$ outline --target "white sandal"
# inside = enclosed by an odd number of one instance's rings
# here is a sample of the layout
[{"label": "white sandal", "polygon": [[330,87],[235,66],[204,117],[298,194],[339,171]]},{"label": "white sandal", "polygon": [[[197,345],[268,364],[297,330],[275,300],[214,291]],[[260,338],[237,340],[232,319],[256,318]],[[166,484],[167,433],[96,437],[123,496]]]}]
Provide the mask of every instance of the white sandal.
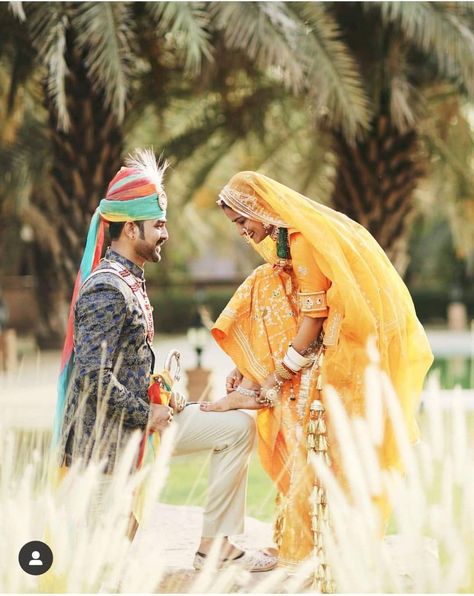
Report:
[{"label": "white sandal", "polygon": [[[230,558],[222,559],[217,563],[216,568],[218,571],[234,565],[242,567],[250,572],[261,572],[268,571],[276,567],[278,563],[278,557],[267,554],[260,550],[254,550],[243,552],[235,558]],[[194,568],[199,571],[203,569],[206,565],[207,555],[203,553],[196,552],[193,563]]]}]

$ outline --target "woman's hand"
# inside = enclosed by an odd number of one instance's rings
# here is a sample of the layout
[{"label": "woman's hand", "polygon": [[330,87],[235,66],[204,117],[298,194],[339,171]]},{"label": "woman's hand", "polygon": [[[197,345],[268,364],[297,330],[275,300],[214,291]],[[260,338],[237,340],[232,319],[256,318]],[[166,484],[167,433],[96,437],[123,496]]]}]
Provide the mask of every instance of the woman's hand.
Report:
[{"label": "woman's hand", "polygon": [[260,396],[257,398],[257,402],[263,406],[272,406],[275,401],[275,395],[271,395],[276,391],[278,393],[283,382],[276,373],[272,373],[267,376],[265,380],[261,386],[260,392]]},{"label": "woman's hand", "polygon": [[237,386],[241,383],[243,376],[237,368],[234,368],[229,374],[226,378],[226,392],[229,393],[235,390]]}]

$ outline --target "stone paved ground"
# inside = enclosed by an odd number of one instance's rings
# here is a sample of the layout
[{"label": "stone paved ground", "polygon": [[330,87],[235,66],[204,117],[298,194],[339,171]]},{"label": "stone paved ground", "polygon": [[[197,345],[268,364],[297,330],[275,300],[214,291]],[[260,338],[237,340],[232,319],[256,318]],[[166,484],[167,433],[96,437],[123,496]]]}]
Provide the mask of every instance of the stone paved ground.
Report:
[{"label": "stone paved ground", "polygon": [[[219,578],[235,591],[254,589],[261,582],[271,582],[277,572],[273,571],[262,573],[250,574],[240,571],[237,575],[237,579],[227,583],[224,576],[225,572],[218,574],[211,582],[209,578],[203,578],[201,573],[194,571],[192,565],[194,554],[199,543],[202,521],[202,508],[191,506],[174,506],[160,503],[156,505],[148,524],[138,531],[133,548],[139,550],[156,548],[157,536],[162,537],[160,547],[166,554],[166,560],[167,572],[165,577],[157,588],[157,592],[168,593],[180,593],[187,592],[194,586],[194,591],[210,591],[213,585],[206,585],[219,583]],[[245,535],[233,538],[233,542],[241,548],[246,549],[268,548],[273,546],[271,525],[247,516],[245,526]]]},{"label": "stone paved ground", "polygon": [[[192,567],[193,556],[199,541],[202,518],[202,508],[197,507],[157,504],[147,525],[141,528],[137,534],[133,548],[138,556],[141,549],[157,549],[157,539],[161,537],[160,552],[166,553],[166,573],[154,592],[159,593],[287,593],[291,594],[313,592],[310,579],[306,581],[282,568],[263,573],[249,573],[245,571],[231,569],[214,574],[194,571]],[[412,551],[414,546],[398,535],[388,535],[384,540],[382,548],[387,549],[388,558],[393,561],[393,568],[408,591],[413,591],[412,578],[414,572],[413,561],[423,562],[424,567],[431,566],[436,569],[438,562],[437,544],[433,539],[425,538],[421,547],[421,560]],[[273,546],[271,525],[247,516],[244,536],[232,538],[235,544],[244,549],[252,549],[267,548]]]}]

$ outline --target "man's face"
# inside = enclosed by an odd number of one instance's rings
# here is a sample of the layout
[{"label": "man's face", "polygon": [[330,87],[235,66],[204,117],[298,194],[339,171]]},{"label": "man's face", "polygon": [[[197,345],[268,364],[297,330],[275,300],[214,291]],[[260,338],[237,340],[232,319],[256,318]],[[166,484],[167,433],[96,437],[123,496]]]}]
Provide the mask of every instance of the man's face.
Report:
[{"label": "man's face", "polygon": [[147,220],[143,222],[143,231],[138,229],[134,247],[137,255],[138,256],[145,261],[152,262],[159,262],[161,259],[161,245],[168,240],[169,236],[166,226],[166,220],[160,219],[154,220]]}]

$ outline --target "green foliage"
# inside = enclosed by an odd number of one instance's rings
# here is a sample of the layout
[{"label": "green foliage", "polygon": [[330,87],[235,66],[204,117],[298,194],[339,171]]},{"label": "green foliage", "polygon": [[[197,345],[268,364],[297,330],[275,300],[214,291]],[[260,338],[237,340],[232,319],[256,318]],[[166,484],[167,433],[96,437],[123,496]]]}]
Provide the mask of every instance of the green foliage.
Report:
[{"label": "green foliage", "polygon": [[215,319],[222,311],[231,297],[235,288],[223,289],[211,289],[197,292],[192,285],[187,287],[169,288],[159,290],[155,289],[150,290],[150,301],[154,308],[155,324],[161,333],[182,333],[195,324],[196,314],[196,308],[198,304],[203,304],[209,308],[211,318]]},{"label": "green foliage", "polygon": [[251,60],[264,68],[270,67],[274,75],[280,76],[286,85],[294,89],[300,89],[306,70],[305,65],[308,61],[308,56],[301,53],[299,48],[304,34],[303,23],[293,18],[290,12],[290,8],[282,2],[250,2],[244,6],[239,2],[215,3],[212,8],[218,30],[223,31],[226,42],[230,49],[236,49],[243,50]]},{"label": "green foliage", "polygon": [[[453,299],[450,287],[437,290],[428,288],[426,289],[410,289],[411,293],[419,319],[425,324],[435,323],[442,324],[446,322],[448,305]],[[466,306],[469,318],[474,318],[474,290],[463,292],[462,299]]]},{"label": "green foliage", "polygon": [[436,66],[442,76],[454,81],[467,89],[471,98],[474,98],[474,39],[473,32],[469,25],[473,21],[469,17],[469,8],[460,2],[446,3],[440,5],[434,2],[398,2],[378,2],[384,23],[395,25],[408,42],[412,44],[428,57],[434,54],[436,61]]},{"label": "green foliage", "polygon": [[73,18],[73,24],[78,33],[77,38],[79,48],[83,48],[87,57],[85,62],[96,89],[104,90],[106,101],[121,123],[124,118],[130,75],[131,49],[134,33],[130,25],[133,21],[132,7],[123,2],[79,2]]},{"label": "green foliage", "polygon": [[200,71],[203,59],[212,60],[212,49],[209,30],[210,24],[210,15],[204,2],[181,3],[171,2],[148,2],[147,7],[156,25],[156,36],[168,36],[174,39],[178,50],[184,53],[185,69],[195,74]]},{"label": "green foliage", "polygon": [[310,76],[311,86],[309,90],[309,96],[315,103],[315,109],[320,110],[332,125],[340,126],[349,139],[353,139],[369,128],[370,115],[369,100],[363,85],[362,74],[355,58],[343,38],[341,29],[337,21],[323,3],[316,2],[312,3],[295,4],[293,9],[307,25],[308,31],[306,43],[308,56],[312,56],[310,63]]},{"label": "green foliage", "polygon": [[446,389],[453,389],[458,386],[464,389],[473,389],[472,383],[474,379],[474,358],[462,356],[452,356],[449,358],[436,358],[430,371],[430,375],[435,374],[439,376],[440,386]]},{"label": "green foliage", "polygon": [[[126,150],[142,144],[153,144],[158,154],[162,150],[175,166],[167,180],[179,218],[172,224],[182,240],[167,262],[169,279],[174,270],[183,270],[190,255],[197,254],[206,242],[215,241],[224,252],[234,250],[226,232],[220,230],[202,208],[213,203],[218,190],[231,174],[241,169],[258,169],[321,201],[329,203],[339,161],[333,138],[340,133],[353,142],[370,131],[371,122],[381,109],[387,109],[394,126],[401,130],[414,128],[424,141],[420,161],[431,159],[428,175],[443,197],[443,206],[456,202],[456,208],[445,213],[456,232],[457,251],[463,259],[471,259],[469,251],[463,252],[469,228],[463,205],[472,198],[472,131],[457,145],[459,126],[447,137],[443,126],[454,117],[449,109],[437,109],[451,98],[472,97],[474,44],[472,8],[466,3],[400,2],[346,3],[320,2],[285,3],[127,2],[26,2],[0,5],[0,102],[11,110],[0,135],[0,155],[4,166],[0,183],[0,210],[20,211],[39,196],[50,192],[51,149],[59,124],[65,133],[69,119],[67,93],[77,93],[67,65],[73,52],[80,54],[94,90],[101,93],[112,117],[117,118],[126,134]],[[46,245],[58,247],[59,231],[49,230],[40,211],[31,220]],[[92,152],[88,146],[72,147],[69,153],[86,164]],[[45,96],[53,102],[55,118],[48,117],[43,107]],[[103,138],[105,152],[112,140]],[[184,204],[193,204],[185,214]]]},{"label": "green foliage", "polygon": [[[191,505],[204,507],[206,498],[209,464],[209,458],[205,455],[194,454],[189,456],[182,456],[172,459],[170,463],[170,472],[164,489],[160,498],[161,502],[176,505]],[[247,495],[247,509],[246,514],[266,522],[272,522],[274,517],[276,491],[270,479],[263,470],[256,454],[250,459]]]},{"label": "green foliage", "polygon": [[[191,284],[190,286],[170,287],[163,289],[150,289],[150,300],[155,309],[154,314],[157,327],[161,333],[185,333],[189,327],[195,325],[196,307],[198,303],[206,305],[209,309],[211,317],[214,321],[225,307],[233,294],[235,287],[216,289],[200,290],[199,295]],[[423,324],[442,324],[446,322],[448,305],[454,298],[451,283],[439,284],[435,287],[431,287],[427,284],[422,284],[418,281],[410,290],[415,306],[417,314]],[[465,290],[462,294],[462,300],[466,305],[468,318],[474,318],[474,292],[473,288]]]}]

